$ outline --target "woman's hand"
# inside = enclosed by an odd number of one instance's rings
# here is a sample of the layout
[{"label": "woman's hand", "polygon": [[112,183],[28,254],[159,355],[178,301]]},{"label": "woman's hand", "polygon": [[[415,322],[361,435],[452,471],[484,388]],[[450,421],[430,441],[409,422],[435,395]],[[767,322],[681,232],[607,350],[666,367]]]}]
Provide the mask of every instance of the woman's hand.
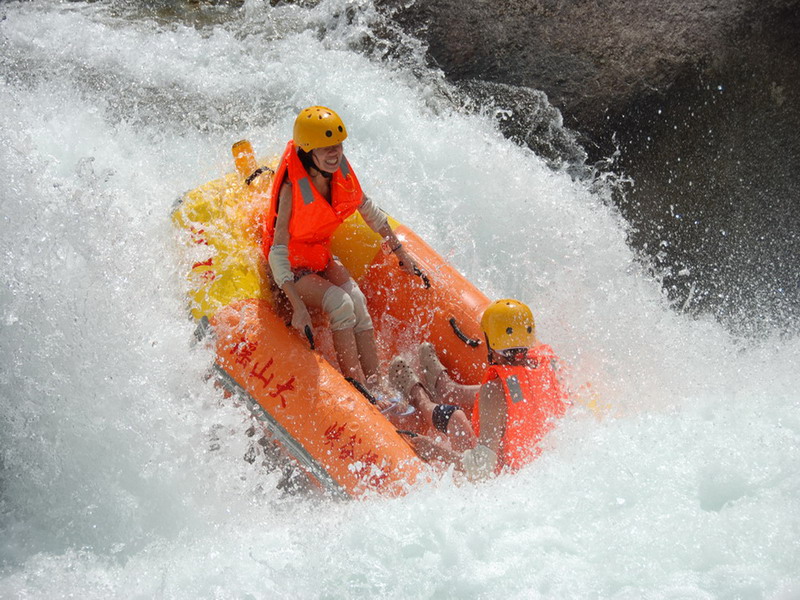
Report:
[{"label": "woman's hand", "polygon": [[293,307],[293,311],[291,323],[292,327],[296,329],[305,335],[307,326],[313,333],[313,329],[310,315],[307,308],[304,304],[302,304]]},{"label": "woman's hand", "polygon": [[399,262],[400,267],[407,272],[412,275],[416,275],[418,270],[416,263],[412,257],[407,253],[404,247],[400,246],[395,252],[395,254]]}]

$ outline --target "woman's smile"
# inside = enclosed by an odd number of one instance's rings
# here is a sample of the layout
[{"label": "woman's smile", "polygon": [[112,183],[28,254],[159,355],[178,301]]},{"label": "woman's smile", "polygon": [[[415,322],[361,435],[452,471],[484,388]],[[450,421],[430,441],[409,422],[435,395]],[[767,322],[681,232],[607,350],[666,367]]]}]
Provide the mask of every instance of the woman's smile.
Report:
[{"label": "woman's smile", "polygon": [[321,170],[331,173],[333,173],[339,169],[343,153],[343,148],[342,143],[312,150],[312,157],[315,165]]}]

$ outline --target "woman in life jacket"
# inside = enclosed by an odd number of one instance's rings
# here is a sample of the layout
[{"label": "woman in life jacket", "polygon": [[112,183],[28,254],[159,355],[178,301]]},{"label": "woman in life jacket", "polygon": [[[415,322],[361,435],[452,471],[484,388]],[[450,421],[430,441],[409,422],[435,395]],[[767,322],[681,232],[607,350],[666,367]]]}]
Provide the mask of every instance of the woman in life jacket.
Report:
[{"label": "woman in life jacket", "polygon": [[346,127],[336,112],[323,106],[312,106],[301,111],[295,120],[292,139],[288,143],[275,174],[263,231],[262,244],[275,284],[283,291],[292,308],[291,325],[302,333],[313,332],[308,307],[322,308],[328,315],[337,359],[342,373],[373,390],[379,385],[379,364],[372,322],[364,296],[346,268],[330,251],[331,236],[339,225],[357,209],[371,228],[382,236],[405,270],[413,274],[416,265],[393,232],[384,213],[365,195],[343,152],[343,142],[347,137]]},{"label": "woman in life jacket", "polygon": [[[552,427],[554,420],[562,416],[566,410],[567,397],[557,377],[556,357],[551,347],[537,341],[533,314],[525,304],[513,299],[504,299],[493,302],[484,312],[481,321],[488,349],[488,367],[480,385],[462,385],[452,380],[440,362],[432,345],[427,343],[420,346],[419,357],[424,381],[414,380],[417,385],[407,388],[412,395],[424,395],[428,400],[450,408],[438,410],[454,415],[464,412],[472,412],[471,431],[473,435],[469,442],[460,445],[467,448],[458,452],[460,444],[451,444],[450,450],[426,435],[415,437],[411,441],[420,456],[427,460],[435,459],[453,464],[474,480],[489,477],[505,469],[515,471],[534,458],[540,451],[537,444]],[[396,380],[397,358],[389,370]]]}]

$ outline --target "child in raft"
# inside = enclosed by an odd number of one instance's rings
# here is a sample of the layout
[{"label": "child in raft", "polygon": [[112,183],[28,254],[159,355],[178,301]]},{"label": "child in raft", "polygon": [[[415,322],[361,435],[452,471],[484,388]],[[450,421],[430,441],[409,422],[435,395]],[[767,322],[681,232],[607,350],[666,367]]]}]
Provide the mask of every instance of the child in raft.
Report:
[{"label": "child in raft", "polygon": [[[492,303],[483,313],[481,323],[488,349],[488,367],[480,385],[464,385],[456,383],[447,373],[431,343],[422,344],[419,349],[419,358],[424,384],[404,360],[398,357],[391,363],[389,372],[392,383],[433,427],[447,435],[450,442],[450,448],[427,436],[415,436],[410,441],[424,460],[437,460],[454,465],[472,480],[484,479],[505,470],[516,471],[538,454],[537,442],[553,427],[553,421],[565,414],[567,397],[558,379],[555,354],[550,346],[540,343],[536,337],[533,315],[528,306],[514,299],[503,299]],[[471,423],[467,416],[467,411],[472,413]]]}]

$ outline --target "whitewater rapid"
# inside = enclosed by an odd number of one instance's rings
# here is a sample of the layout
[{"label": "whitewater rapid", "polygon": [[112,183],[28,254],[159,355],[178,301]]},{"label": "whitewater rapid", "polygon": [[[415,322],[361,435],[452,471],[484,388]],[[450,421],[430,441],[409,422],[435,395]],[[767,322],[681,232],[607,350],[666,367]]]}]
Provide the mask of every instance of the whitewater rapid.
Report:
[{"label": "whitewater rapid", "polygon": [[[39,598],[800,598],[800,342],[791,336],[738,340],[712,319],[690,318],[672,306],[626,245],[626,229],[603,186],[575,180],[500,136],[491,115],[466,115],[447,99],[440,74],[425,67],[412,40],[406,40],[402,62],[385,56],[376,32],[385,26],[368,0],[328,0],[312,8],[279,7],[253,0],[227,11],[216,26],[163,22],[119,4],[46,1],[0,4],[0,279],[0,598]],[[230,405],[205,377],[214,359],[210,348],[194,343],[184,300],[186,262],[168,216],[175,200],[185,191],[231,170],[230,143],[247,137],[265,157],[282,150],[297,110],[312,103],[333,106],[348,123],[347,154],[369,196],[417,231],[490,297],[519,297],[535,309],[539,335],[570,364],[575,385],[588,384],[608,410],[600,417],[579,403],[550,438],[544,455],[522,473],[475,486],[457,486],[448,478],[398,499],[336,502],[286,496],[275,488],[281,474],[244,461],[250,420],[243,407]]]}]

